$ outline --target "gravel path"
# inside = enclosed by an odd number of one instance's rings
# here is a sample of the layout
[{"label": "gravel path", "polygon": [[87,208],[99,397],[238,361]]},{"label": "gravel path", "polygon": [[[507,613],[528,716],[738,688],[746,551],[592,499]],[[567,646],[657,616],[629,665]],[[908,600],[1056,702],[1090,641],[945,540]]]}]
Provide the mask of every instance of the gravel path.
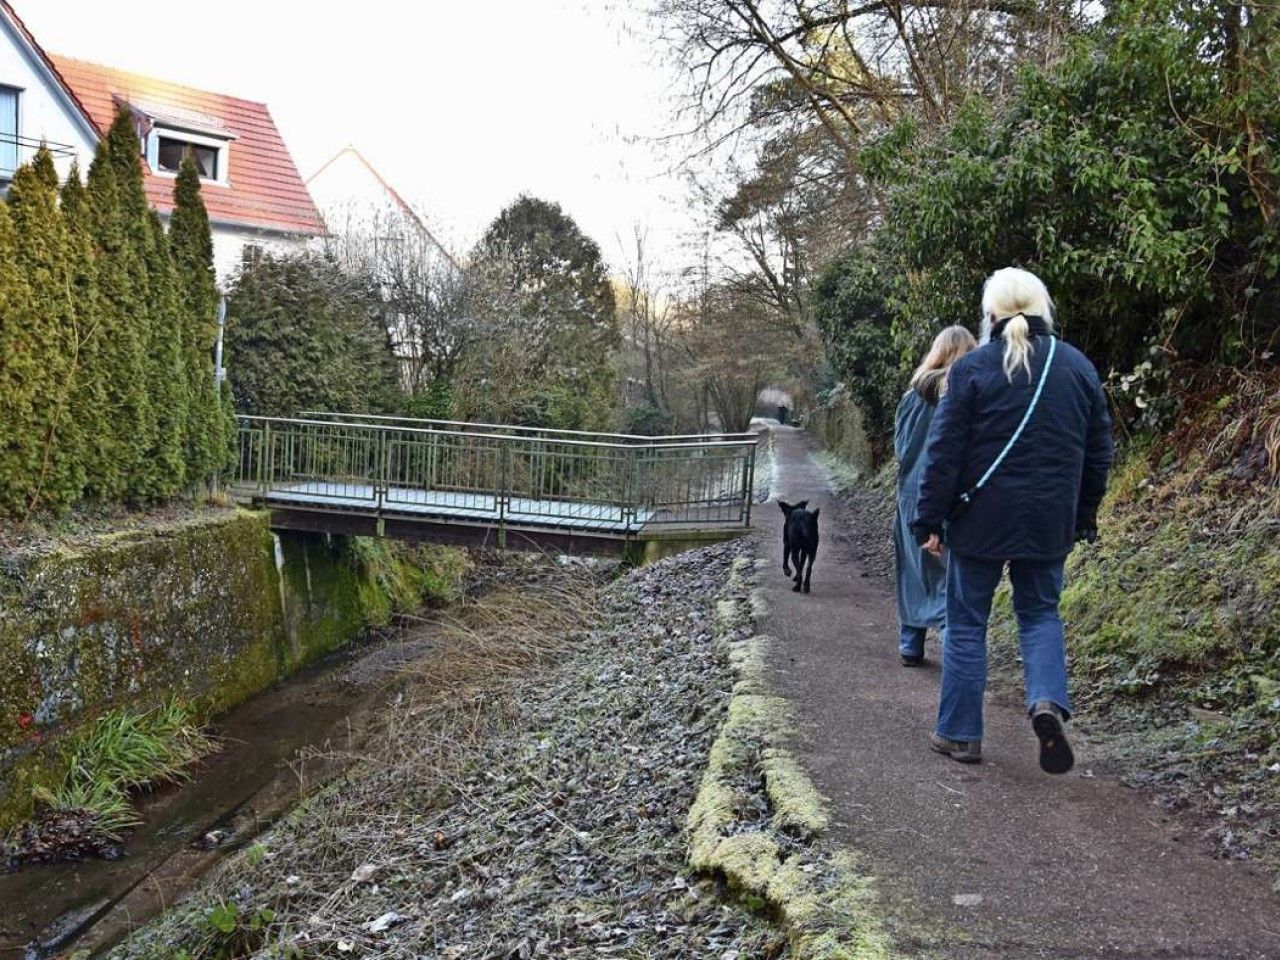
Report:
[{"label": "gravel path", "polygon": [[804,433],[783,429],[777,433],[778,497],[822,507],[823,538],[809,595],[792,593],[778,561],[782,514],[772,505],[761,509],[763,555],[771,564],[763,584],[769,610],[762,627],[776,639],[769,647],[770,678],[776,691],[797,705],[796,753],[832,805],[832,838],[858,854],[863,870],[876,876],[885,923],[897,943],[897,955],[956,960],[1082,960],[1117,956],[1131,960],[1269,960],[1280,957],[1279,899],[1248,865],[1212,860],[1182,838],[1181,828],[1141,794],[1094,770],[1088,742],[1077,741],[1078,768],[1068,777],[1052,778],[1038,770],[1034,741],[1021,706],[995,700],[989,704],[983,764],[966,767],[930,752],[925,741],[936,714],[938,676],[936,644],[930,643],[924,669],[904,670],[897,661],[895,600],[886,573],[888,526],[884,515],[860,513],[857,499],[840,503],[828,493],[828,477],[813,459]]},{"label": "gravel path", "polygon": [[716,601],[744,544],[722,544],[686,553],[622,577],[603,592],[601,626],[580,636],[562,659],[499,689],[477,690],[443,727],[438,715],[415,717],[413,707],[361,776],[314,798],[212,878],[200,894],[117,949],[117,957],[246,955],[286,947],[307,955],[467,958],[598,957],[739,959],[787,957],[787,947],[775,929],[687,874],[685,821],[731,688],[730,667],[712,646]]}]

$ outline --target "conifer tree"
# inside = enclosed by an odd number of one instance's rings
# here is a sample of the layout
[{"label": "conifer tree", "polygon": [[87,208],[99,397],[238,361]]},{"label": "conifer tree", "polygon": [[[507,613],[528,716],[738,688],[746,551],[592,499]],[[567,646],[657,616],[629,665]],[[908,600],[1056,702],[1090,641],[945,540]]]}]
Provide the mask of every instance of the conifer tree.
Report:
[{"label": "conifer tree", "polygon": [[225,466],[232,422],[216,394],[213,364],[218,297],[213,260],[213,247],[209,219],[201,196],[198,171],[193,158],[189,155],[183,159],[175,185],[174,206],[169,233],[169,243],[176,269],[181,311],[184,324],[184,353],[188,383],[189,406],[185,439],[188,481],[193,484],[210,478]]},{"label": "conifer tree", "polygon": [[100,342],[108,427],[101,437],[103,470],[90,480],[93,494],[103,500],[140,499],[143,494],[138,478],[154,432],[154,419],[147,392],[145,354],[149,331],[143,301],[145,273],[137,248],[131,241],[116,171],[110,156],[108,141],[101,141],[89,171],[86,191],[94,239],[97,247],[97,286],[101,311]]},{"label": "conifer tree", "polygon": [[11,490],[22,489],[27,511],[39,507],[60,511],[79,499],[84,477],[78,462],[74,433],[67,415],[73,388],[76,315],[72,294],[69,236],[58,204],[57,175],[48,151],[41,149],[33,161],[15,173],[8,199],[14,234],[13,264],[24,274],[29,296],[26,313],[20,309],[4,315],[5,326],[14,326],[21,340],[15,341],[24,355],[26,416],[11,425],[14,474],[10,478]]},{"label": "conifer tree", "polygon": [[98,477],[112,468],[104,460],[103,446],[98,440],[110,434],[111,422],[108,415],[106,385],[111,373],[104,365],[102,302],[97,287],[97,261],[89,201],[77,164],[73,164],[61,191],[61,210],[67,226],[70,253],[72,294],[76,305],[76,373],[70,408],[70,418],[77,425],[79,433],[79,458],[84,471],[86,493],[96,491]]},{"label": "conifer tree", "polygon": [[147,211],[152,240],[147,251],[150,328],[150,344],[147,355],[149,398],[155,412],[154,444],[148,461],[149,499],[160,500],[171,498],[183,489],[186,479],[185,446],[188,409],[188,382],[183,345],[185,325],[179,304],[178,283],[163,224],[155,211]]},{"label": "conifer tree", "polygon": [[23,515],[27,510],[32,464],[35,460],[34,445],[40,358],[30,347],[32,340],[28,328],[35,316],[27,278],[17,261],[17,237],[7,205],[0,203],[0,319],[0,405],[6,430],[0,435],[0,513],[7,515]]},{"label": "conifer tree", "polygon": [[[167,472],[171,463],[168,447],[172,435],[162,407],[169,390],[166,380],[172,376],[167,360],[156,352],[168,353],[159,347],[163,341],[161,309],[151,285],[151,272],[160,266],[142,174],[140,145],[132,113],[122,106],[105,138],[106,158],[115,174],[124,243],[131,249],[128,260],[132,322],[140,345],[143,373],[141,385],[148,401],[149,415],[134,444],[137,457],[128,474],[128,499],[141,502],[166,498],[171,485]],[[164,280],[157,276],[156,285],[163,285]]]}]

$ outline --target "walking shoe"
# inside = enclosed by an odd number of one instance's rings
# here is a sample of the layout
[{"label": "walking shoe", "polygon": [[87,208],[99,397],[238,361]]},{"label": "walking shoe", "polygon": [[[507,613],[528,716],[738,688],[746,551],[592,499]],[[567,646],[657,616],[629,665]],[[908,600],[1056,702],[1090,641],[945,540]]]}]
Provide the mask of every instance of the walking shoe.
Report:
[{"label": "walking shoe", "polygon": [[930,746],[933,751],[946,755],[958,762],[970,764],[981,763],[981,741],[952,741],[934,732],[931,736]]},{"label": "walking shoe", "polygon": [[1074,755],[1065,733],[1064,723],[1065,715],[1056,705],[1049,701],[1039,701],[1033,706],[1031,717],[1033,728],[1040,743],[1039,764],[1044,773],[1063,774],[1071,770],[1074,764]]},{"label": "walking shoe", "polygon": [[918,667],[922,665],[925,659],[923,654],[917,655],[900,654],[901,664],[905,667]]}]

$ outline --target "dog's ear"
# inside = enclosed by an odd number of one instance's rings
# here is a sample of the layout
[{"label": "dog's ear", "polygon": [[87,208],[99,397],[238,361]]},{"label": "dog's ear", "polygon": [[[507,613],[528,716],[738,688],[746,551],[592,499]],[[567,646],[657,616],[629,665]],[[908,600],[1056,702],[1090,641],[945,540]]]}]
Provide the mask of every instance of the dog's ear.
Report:
[{"label": "dog's ear", "polygon": [[819,516],[820,508],[814,508],[811,513],[812,517],[816,520]]},{"label": "dog's ear", "polygon": [[808,504],[808,500],[807,499],[798,502],[793,509],[802,509],[806,508]]},{"label": "dog's ear", "polygon": [[788,516],[796,508],[784,501],[779,501],[779,507],[784,515]]}]

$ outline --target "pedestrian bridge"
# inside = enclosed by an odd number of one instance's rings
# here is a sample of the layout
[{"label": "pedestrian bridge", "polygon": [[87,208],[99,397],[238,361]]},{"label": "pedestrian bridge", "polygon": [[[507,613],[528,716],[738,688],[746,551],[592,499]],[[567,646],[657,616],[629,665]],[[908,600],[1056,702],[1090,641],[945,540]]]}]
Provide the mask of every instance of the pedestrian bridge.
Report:
[{"label": "pedestrian bridge", "polygon": [[621,553],[653,541],[716,538],[750,526],[756,451],[755,434],[717,434],[656,437],[533,428],[494,424],[333,413],[306,412],[295,418],[238,417],[237,459],[230,489],[239,502],[269,508],[277,528],[579,553]]}]

